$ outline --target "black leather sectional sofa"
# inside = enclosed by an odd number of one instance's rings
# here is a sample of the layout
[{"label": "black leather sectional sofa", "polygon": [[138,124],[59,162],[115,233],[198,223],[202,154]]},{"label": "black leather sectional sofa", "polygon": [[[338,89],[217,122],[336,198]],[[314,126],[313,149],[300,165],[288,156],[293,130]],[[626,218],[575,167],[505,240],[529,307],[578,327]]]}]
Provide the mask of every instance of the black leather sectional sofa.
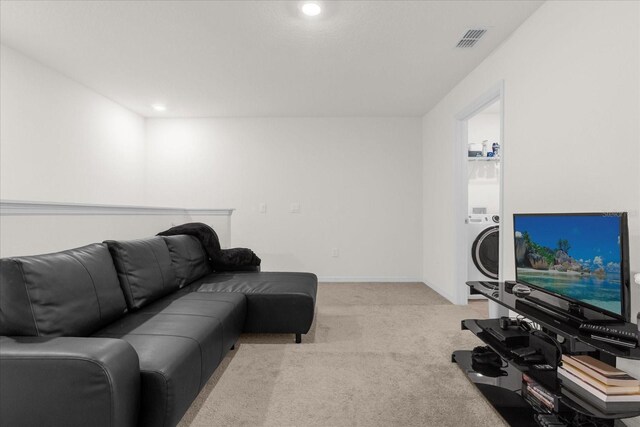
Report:
[{"label": "black leather sectional sofa", "polygon": [[201,243],[194,237],[182,235],[131,241],[110,241],[52,254],[0,259],[0,426],[175,426],[226,354],[235,344],[241,332],[295,333],[297,343],[313,322],[317,284],[316,276],[309,273],[245,272],[212,273]]}]

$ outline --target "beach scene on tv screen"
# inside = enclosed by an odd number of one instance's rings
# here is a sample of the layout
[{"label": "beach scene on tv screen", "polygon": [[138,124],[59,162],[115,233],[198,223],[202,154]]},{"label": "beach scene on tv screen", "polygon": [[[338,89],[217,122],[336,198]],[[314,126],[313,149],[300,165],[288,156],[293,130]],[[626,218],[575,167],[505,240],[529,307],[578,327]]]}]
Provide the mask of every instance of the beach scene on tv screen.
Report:
[{"label": "beach scene on tv screen", "polygon": [[614,313],[621,314],[621,261],[620,238],[620,218],[615,216],[566,215],[556,216],[516,216],[514,223],[517,281],[525,282]]}]

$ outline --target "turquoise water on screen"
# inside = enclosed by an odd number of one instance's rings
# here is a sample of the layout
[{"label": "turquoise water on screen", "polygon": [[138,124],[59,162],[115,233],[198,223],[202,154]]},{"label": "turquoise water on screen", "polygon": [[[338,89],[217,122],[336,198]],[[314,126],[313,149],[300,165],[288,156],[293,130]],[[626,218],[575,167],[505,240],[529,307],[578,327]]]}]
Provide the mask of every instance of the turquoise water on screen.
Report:
[{"label": "turquoise water on screen", "polygon": [[607,274],[603,277],[598,277],[594,275],[582,275],[559,272],[542,271],[519,268],[517,276],[519,281],[523,281],[542,288],[550,292],[556,293],[600,308],[618,314],[622,314],[622,309],[621,282],[619,274]]}]

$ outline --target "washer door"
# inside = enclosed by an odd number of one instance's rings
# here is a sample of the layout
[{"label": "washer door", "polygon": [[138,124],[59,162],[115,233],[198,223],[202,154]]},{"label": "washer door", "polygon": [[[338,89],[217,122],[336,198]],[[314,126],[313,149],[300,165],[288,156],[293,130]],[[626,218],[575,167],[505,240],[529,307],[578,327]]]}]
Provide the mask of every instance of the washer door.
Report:
[{"label": "washer door", "polygon": [[496,280],[498,280],[499,266],[499,226],[493,226],[482,231],[475,240],[472,246],[472,259],[477,269],[483,274],[489,278]]}]

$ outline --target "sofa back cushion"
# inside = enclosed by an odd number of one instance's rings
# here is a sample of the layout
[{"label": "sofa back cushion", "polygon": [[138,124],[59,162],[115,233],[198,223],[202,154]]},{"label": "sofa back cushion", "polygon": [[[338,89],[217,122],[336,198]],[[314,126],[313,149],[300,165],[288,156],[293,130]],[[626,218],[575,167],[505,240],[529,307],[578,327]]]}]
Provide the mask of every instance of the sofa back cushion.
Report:
[{"label": "sofa back cushion", "polygon": [[105,244],[93,244],[84,247],[43,255],[0,259],[0,335],[19,336],[87,336],[123,316],[127,309],[125,301],[112,260]]},{"label": "sofa back cushion", "polygon": [[206,275],[211,273],[212,269],[207,255],[201,243],[196,237],[188,235],[176,235],[164,237],[167,246],[171,257],[178,282],[178,286],[181,288]]},{"label": "sofa back cushion", "polygon": [[112,256],[121,286],[129,309],[138,309],[163,296],[178,289],[178,284],[167,245],[162,237],[154,237],[145,239],[126,241],[106,241]]}]

